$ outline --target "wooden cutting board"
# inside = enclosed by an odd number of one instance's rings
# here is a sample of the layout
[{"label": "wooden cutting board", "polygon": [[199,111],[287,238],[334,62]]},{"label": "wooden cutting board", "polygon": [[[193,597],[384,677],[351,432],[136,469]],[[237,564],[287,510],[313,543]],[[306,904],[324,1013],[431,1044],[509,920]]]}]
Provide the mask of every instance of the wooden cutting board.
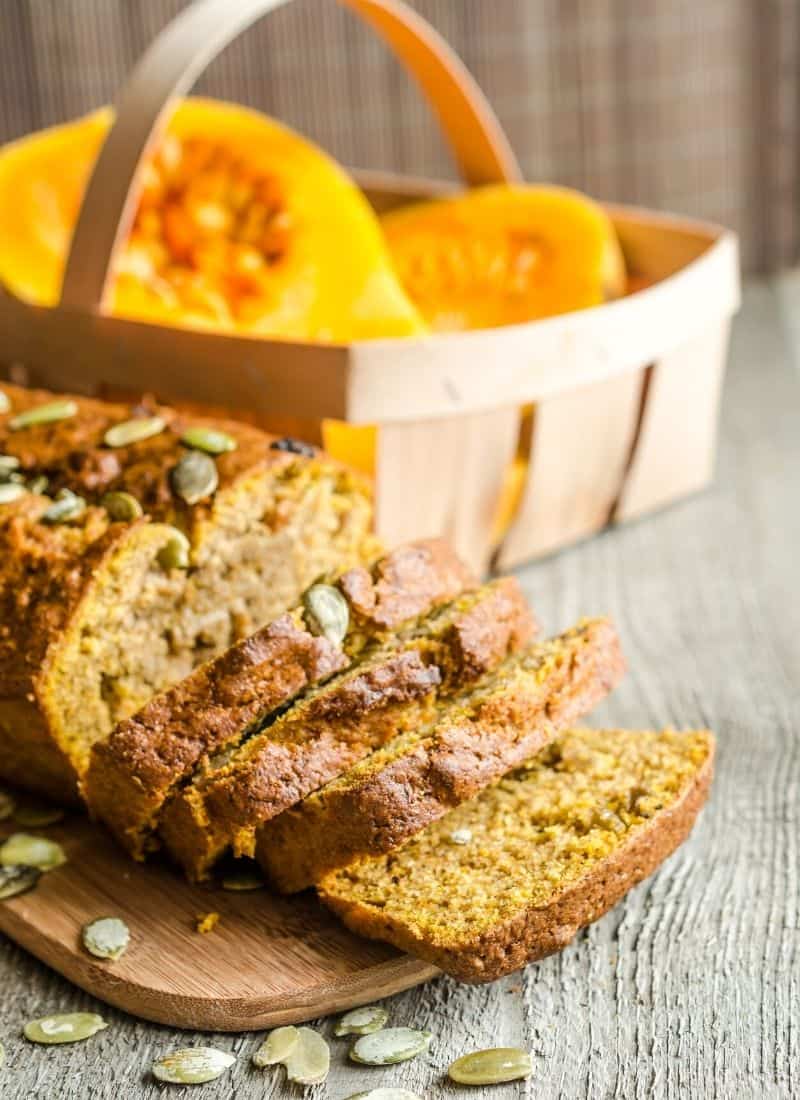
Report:
[{"label": "wooden cutting board", "polygon": [[[63,844],[69,862],[43,875],[34,890],[0,903],[0,930],[52,968],[96,997],[134,1015],[176,1027],[222,1031],[248,1030],[307,1020],[377,999],[416,985],[437,973],[435,969],[387,946],[363,940],[349,933],[308,894],[286,900],[265,889],[244,893],[187,884],[172,868],[155,862],[142,866],[127,859],[101,830],[75,816],[59,825],[39,830],[0,826],[0,837],[19,830],[44,835]],[[80,946],[80,929],[94,918],[111,915],[123,918],[131,930],[131,942],[124,956],[114,963],[95,959]],[[217,911],[221,917],[213,933],[201,934],[195,930],[197,916]]]}]

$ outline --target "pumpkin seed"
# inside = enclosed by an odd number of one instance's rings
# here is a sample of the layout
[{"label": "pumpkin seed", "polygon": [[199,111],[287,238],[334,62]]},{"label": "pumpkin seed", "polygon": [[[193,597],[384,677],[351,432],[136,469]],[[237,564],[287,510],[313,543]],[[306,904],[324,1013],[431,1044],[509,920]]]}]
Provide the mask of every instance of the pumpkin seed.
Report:
[{"label": "pumpkin seed", "polygon": [[313,584],[303,595],[304,618],[310,632],[315,635],[324,635],[333,645],[339,645],[345,638],[349,625],[349,604],[338,588],[322,583]]},{"label": "pumpkin seed", "polygon": [[0,390],[0,414],[7,413],[11,408],[11,404],[10,400],[7,395],[4,391]]},{"label": "pumpkin seed", "polygon": [[252,1059],[254,1064],[262,1068],[275,1064],[282,1063],[290,1055],[300,1039],[298,1028],[291,1026],[285,1026],[273,1030],[267,1037],[255,1053]]},{"label": "pumpkin seed", "polygon": [[41,876],[41,870],[37,868],[18,864],[19,865],[0,866],[0,899],[7,899],[26,892],[34,887]]},{"label": "pumpkin seed", "polygon": [[28,491],[25,486],[10,481],[5,483],[0,484],[0,504],[5,504],[17,500],[26,495]]},{"label": "pumpkin seed", "polygon": [[132,494],[122,491],[113,491],[104,494],[100,501],[100,505],[105,509],[112,521],[119,522],[125,522],[132,521],[142,516],[143,512],[141,504]]},{"label": "pumpkin seed", "polygon": [[338,1037],[352,1034],[365,1035],[379,1030],[384,1027],[388,1019],[388,1013],[381,1006],[371,1005],[354,1009],[343,1016],[338,1022],[333,1033]]},{"label": "pumpkin seed", "polygon": [[527,1050],[515,1048],[491,1048],[467,1054],[456,1060],[449,1068],[448,1075],[455,1083],[471,1085],[484,1085],[502,1083],[530,1076],[532,1072],[531,1056]]},{"label": "pumpkin seed", "polygon": [[418,1095],[404,1088],[392,1087],[378,1087],[374,1089],[357,1093],[346,1099],[348,1100],[423,1100]]},{"label": "pumpkin seed", "polygon": [[31,801],[19,805],[14,812],[14,821],[25,828],[40,828],[55,824],[63,820],[64,811],[59,807]]},{"label": "pumpkin seed", "polygon": [[264,888],[266,884],[263,878],[257,870],[249,868],[236,868],[224,874],[220,881],[223,889],[233,892],[248,892]]},{"label": "pumpkin seed", "polygon": [[14,833],[0,847],[0,866],[6,867],[20,865],[37,868],[43,871],[48,871],[66,862],[66,856],[61,845],[45,838],[23,833]]},{"label": "pumpkin seed", "polygon": [[180,442],[186,446],[213,455],[217,455],[233,451],[237,448],[237,441],[227,433],[222,431],[198,426],[187,428],[180,438]]},{"label": "pumpkin seed", "polygon": [[287,1072],[287,1079],[292,1082],[305,1085],[314,1085],[323,1082],[327,1076],[330,1066],[330,1051],[328,1045],[322,1037],[312,1029],[305,1027],[299,1027],[297,1041],[283,1061]]},{"label": "pumpkin seed", "polygon": [[361,1037],[354,1044],[349,1053],[351,1060],[368,1065],[388,1065],[412,1059],[427,1050],[433,1037],[430,1032],[404,1027],[398,1027],[378,1031]]},{"label": "pumpkin seed", "polygon": [[310,444],[304,442],[291,437],[284,437],[273,441],[270,445],[270,448],[275,450],[307,457],[315,457],[316,453],[316,448]]},{"label": "pumpkin seed", "polygon": [[15,800],[8,792],[0,790],[0,821],[6,820],[12,816],[15,810],[16,806]]},{"label": "pumpkin seed", "polygon": [[203,452],[192,449],[171,470],[170,478],[173,491],[188,504],[195,504],[213,494],[218,486],[218,474],[214,460]]},{"label": "pumpkin seed", "polygon": [[195,1047],[193,1048],[179,1048],[156,1059],[152,1066],[152,1073],[160,1081],[179,1084],[201,1084],[217,1079],[236,1062],[235,1056],[212,1047]]},{"label": "pumpkin seed", "polygon": [[24,1035],[30,1041],[42,1044],[62,1044],[84,1040],[109,1026],[99,1014],[78,1012],[78,1013],[57,1014],[28,1022],[24,1028]]},{"label": "pumpkin seed", "polygon": [[49,478],[44,475],[38,475],[30,480],[27,484],[28,491],[33,494],[40,495],[44,495],[49,487]]},{"label": "pumpkin seed", "polygon": [[40,518],[43,523],[53,525],[63,523],[79,516],[85,511],[86,501],[68,489],[62,489],[57,493],[55,501],[43,512]]},{"label": "pumpkin seed", "polygon": [[82,933],[82,941],[87,951],[95,957],[113,960],[119,959],[127,948],[130,941],[130,932],[128,926],[120,918],[112,917],[99,918],[84,926]]},{"label": "pumpkin seed", "polygon": [[0,475],[14,471],[19,469],[20,461],[16,456],[0,454]]},{"label": "pumpkin seed", "polygon": [[451,833],[449,839],[452,844],[462,846],[469,844],[473,838],[472,832],[469,828],[463,827],[455,830]]},{"label": "pumpkin seed", "polygon": [[161,433],[167,427],[164,419],[158,416],[136,418],[118,423],[109,428],[104,435],[104,442],[108,447],[117,448],[127,446],[148,439]]},{"label": "pumpkin seed", "polygon": [[174,532],[161,548],[157,555],[158,562],[165,570],[176,569],[188,569],[190,564],[190,544],[188,538],[176,528]]},{"label": "pumpkin seed", "polygon": [[77,414],[78,408],[76,402],[69,400],[59,400],[26,410],[11,418],[8,422],[8,427],[14,431],[28,428],[33,426],[52,423],[73,417]]}]

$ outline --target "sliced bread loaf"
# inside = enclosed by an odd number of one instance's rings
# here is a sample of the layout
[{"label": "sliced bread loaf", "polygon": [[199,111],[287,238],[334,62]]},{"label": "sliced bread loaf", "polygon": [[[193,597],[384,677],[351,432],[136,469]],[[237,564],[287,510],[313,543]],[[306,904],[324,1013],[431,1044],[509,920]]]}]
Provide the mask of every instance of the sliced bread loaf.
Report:
[{"label": "sliced bread loaf", "polygon": [[253,854],[256,829],[386,741],[429,720],[438,697],[476,679],[528,642],[535,626],[517,581],[509,576],[472,591],[424,619],[406,635],[401,634],[345,672],[310,692],[243,742],[239,748],[211,761],[169,800],[162,813],[159,834],[169,852],[192,878],[203,878],[216,860],[231,846],[237,854]]},{"label": "sliced bread loaf", "polygon": [[327,873],[360,858],[387,852],[539,751],[558,730],[584,716],[617,684],[625,668],[615,629],[606,619],[585,621],[564,634],[508,658],[496,671],[479,681],[474,690],[440,706],[431,724],[396,738],[260,829],[257,841],[257,857],[273,883],[283,892],[296,892],[316,883]]},{"label": "sliced bread loaf", "polygon": [[73,800],[92,745],[155,693],[283,612],[318,575],[374,557],[369,489],[353,475],[314,450],[272,437],[248,425],[187,417],[166,407],[122,405],[3,386],[5,412],[0,413],[0,561],[0,776],[63,800]]},{"label": "sliced bread loaf", "polygon": [[288,612],[148,702],[140,711],[119,723],[106,739],[95,744],[81,788],[93,816],[106,824],[132,856],[141,859],[154,844],[154,832],[162,806],[170,794],[209,756],[236,747],[247,734],[308,687],[349,666],[368,647],[386,639],[388,630],[405,630],[437,606],[455,598],[473,579],[450,547],[440,540],[424,540],[397,548],[369,568],[360,565],[331,580],[329,586],[343,594],[342,638],[311,633],[319,628],[302,606]]},{"label": "sliced bread loaf", "polygon": [[565,733],[522,768],[420,832],[395,852],[356,862],[323,878],[318,887],[321,898],[356,933],[390,942],[464,981],[487,982],[564,947],[580,928],[598,919],[638,882],[652,872],[686,838],[706,798],[712,777],[714,741],[709,732],[575,730]]}]

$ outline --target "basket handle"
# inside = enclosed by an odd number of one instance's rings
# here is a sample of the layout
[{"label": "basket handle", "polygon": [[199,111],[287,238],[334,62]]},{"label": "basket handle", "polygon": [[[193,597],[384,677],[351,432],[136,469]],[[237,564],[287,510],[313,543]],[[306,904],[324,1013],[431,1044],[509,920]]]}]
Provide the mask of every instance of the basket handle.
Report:
[{"label": "basket handle", "polygon": [[[90,313],[104,312],[115,254],[128,235],[139,190],[137,184],[142,160],[159,137],[175,98],[186,93],[213,58],[234,38],[261,17],[289,0],[198,0],[167,25],[138,62],[118,97],[115,121],[100,152],[83,201],[66,264],[60,305]],[[470,73],[439,34],[401,0],[339,0],[372,26],[414,76],[437,115],[465,181],[471,185],[520,179],[519,166],[495,115]]]}]

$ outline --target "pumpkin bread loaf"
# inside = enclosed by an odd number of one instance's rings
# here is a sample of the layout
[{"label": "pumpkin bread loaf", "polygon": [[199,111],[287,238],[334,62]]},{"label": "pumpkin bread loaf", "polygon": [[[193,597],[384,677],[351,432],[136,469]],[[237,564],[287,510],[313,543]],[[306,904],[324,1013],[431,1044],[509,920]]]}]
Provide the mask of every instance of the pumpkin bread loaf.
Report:
[{"label": "pumpkin bread loaf", "polygon": [[689,833],[706,798],[712,779],[714,740],[709,732],[575,730],[565,733],[523,767],[423,830],[394,852],[356,862],[324,877],[319,886],[320,898],[356,933],[388,942],[467,982],[490,981],[565,947],[580,928],[598,919],[679,846]]},{"label": "pumpkin bread loaf", "polygon": [[257,826],[277,815],[386,741],[431,719],[437,699],[478,678],[528,643],[536,627],[517,581],[510,576],[471,591],[423,619],[407,633],[401,632],[376,651],[369,651],[354,667],[308,693],[233,750],[209,761],[190,782],[175,793],[162,811],[159,834],[167,850],[193,880],[205,877],[217,859],[231,847],[236,855],[253,855]]},{"label": "pumpkin bread loaf", "polygon": [[92,745],[157,692],[277,616],[319,575],[374,557],[369,491],[361,480],[310,447],[276,439],[247,424],[190,417],[154,404],[130,406],[27,390],[4,383],[0,386],[0,625],[0,777],[64,801],[73,801]]},{"label": "pumpkin bread loaf", "polygon": [[295,892],[317,883],[324,875],[357,859],[390,851],[453,807],[471,797],[540,750],[558,731],[586,714],[620,681],[625,664],[613,626],[605,619],[585,621],[564,634],[512,656],[468,692],[439,707],[431,724],[400,735],[260,829],[257,840],[256,856],[272,882],[283,892]]},{"label": "pumpkin bread loaf", "polygon": [[155,843],[154,832],[163,803],[209,756],[235,747],[246,735],[309,686],[347,668],[367,647],[386,640],[388,632],[407,628],[438,605],[453,599],[474,581],[469,571],[445,542],[433,538],[399,547],[370,567],[356,565],[325,586],[315,585],[305,601],[312,604],[314,591],[324,587],[323,596],[341,605],[335,609],[343,615],[341,636],[326,637],[308,609],[301,606],[285,614],[149,701],[140,711],[118,724],[108,738],[94,745],[82,788],[92,816],[104,822],[133,857],[142,858]]}]

